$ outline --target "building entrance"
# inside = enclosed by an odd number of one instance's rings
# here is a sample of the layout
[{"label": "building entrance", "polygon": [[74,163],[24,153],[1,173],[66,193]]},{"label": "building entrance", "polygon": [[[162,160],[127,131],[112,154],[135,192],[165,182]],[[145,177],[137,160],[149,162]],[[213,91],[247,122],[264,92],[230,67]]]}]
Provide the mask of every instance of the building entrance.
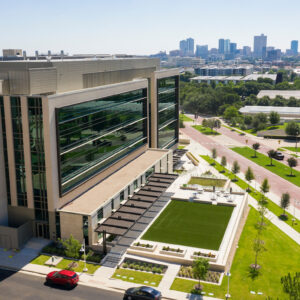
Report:
[{"label": "building entrance", "polygon": [[35,230],[37,238],[38,237],[48,239],[50,238],[49,233],[49,225],[45,223],[37,222],[36,225],[36,230]]}]

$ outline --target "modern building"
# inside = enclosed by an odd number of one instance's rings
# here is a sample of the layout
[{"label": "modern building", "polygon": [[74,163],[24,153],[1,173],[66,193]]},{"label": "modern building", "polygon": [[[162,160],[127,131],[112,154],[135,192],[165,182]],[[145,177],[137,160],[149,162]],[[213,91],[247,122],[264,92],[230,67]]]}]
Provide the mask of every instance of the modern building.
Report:
[{"label": "modern building", "polygon": [[85,239],[88,245],[96,244],[99,236],[95,230],[102,218],[109,216],[113,210],[119,207],[123,201],[145,182],[151,173],[172,173],[172,150],[178,142],[178,91],[179,69],[159,70],[159,59],[140,58],[108,59],[86,59],[37,61],[20,61],[0,62],[0,232],[0,242],[2,247],[10,247],[12,243],[12,227],[15,236],[24,242],[26,237],[34,236],[53,239],[58,237],[67,238],[71,234],[79,240]]},{"label": "modern building", "polygon": [[298,55],[298,40],[295,40],[291,41],[291,50],[294,55]]},{"label": "modern building", "polygon": [[247,46],[244,46],[243,49],[243,55],[248,57],[251,56],[251,47]]},{"label": "modern building", "polygon": [[290,120],[299,119],[300,117],[300,107],[288,107],[268,106],[245,106],[241,108],[238,111],[244,115],[254,115],[260,113],[269,114],[272,112],[277,112],[280,116],[281,119],[286,120]]},{"label": "modern building", "polygon": [[4,49],[2,50],[3,54],[3,57],[18,56],[22,56],[22,49]]},{"label": "modern building", "polygon": [[253,73],[253,66],[251,65],[242,65],[238,66],[234,65],[219,66],[215,65],[208,65],[195,69],[195,73],[198,75],[205,76],[225,76],[223,75],[229,76],[236,75],[240,76],[244,76],[249,75]]},{"label": "modern building", "polygon": [[194,48],[195,50],[194,43],[194,39],[192,38],[187,38],[187,55],[192,56],[193,56],[195,51]]},{"label": "modern building", "polygon": [[208,49],[208,45],[196,45],[196,50],[195,55],[196,57],[207,58],[207,57],[209,53]]},{"label": "modern building", "polygon": [[289,99],[292,97],[296,99],[300,99],[300,90],[262,90],[258,93],[257,98],[262,98],[266,96],[270,98],[271,99],[275,99],[277,95],[285,99]]},{"label": "modern building", "polygon": [[225,40],[223,39],[219,39],[219,46],[218,50],[220,54],[224,54],[225,52]]},{"label": "modern building", "polygon": [[267,52],[266,59],[270,61],[280,60],[281,56],[281,50],[279,49],[271,49],[273,50],[268,50]]},{"label": "modern building", "polygon": [[187,53],[188,46],[187,44],[187,40],[181,40],[179,44],[179,48],[182,56],[185,56]]},{"label": "modern building", "polygon": [[226,54],[230,53],[230,39],[225,39],[224,44],[224,53]]},{"label": "modern building", "polygon": [[236,55],[237,49],[237,43],[230,43],[230,53],[234,55],[235,53]]},{"label": "modern building", "polygon": [[267,36],[263,34],[259,35],[261,36],[254,36],[254,42],[253,53],[254,57],[261,58],[264,56],[264,52],[266,52],[267,42]]}]

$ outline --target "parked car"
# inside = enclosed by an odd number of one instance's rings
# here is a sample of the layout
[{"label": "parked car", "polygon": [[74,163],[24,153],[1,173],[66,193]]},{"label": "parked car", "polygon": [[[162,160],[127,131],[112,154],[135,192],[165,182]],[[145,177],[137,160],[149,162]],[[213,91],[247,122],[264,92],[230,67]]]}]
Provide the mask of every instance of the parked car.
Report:
[{"label": "parked car", "polygon": [[284,159],[284,155],[280,152],[276,151],[275,155],[274,156],[275,159],[279,160],[283,160]]},{"label": "parked car", "polygon": [[62,270],[60,271],[53,271],[48,274],[46,278],[46,282],[49,284],[56,284],[65,286],[70,288],[76,286],[79,280],[79,277],[76,272],[71,271],[67,270]]},{"label": "parked car", "polygon": [[146,300],[150,299],[154,300],[158,300],[162,299],[161,292],[151,287],[143,286],[136,288],[131,288],[127,290],[126,291],[124,295],[124,300]]}]

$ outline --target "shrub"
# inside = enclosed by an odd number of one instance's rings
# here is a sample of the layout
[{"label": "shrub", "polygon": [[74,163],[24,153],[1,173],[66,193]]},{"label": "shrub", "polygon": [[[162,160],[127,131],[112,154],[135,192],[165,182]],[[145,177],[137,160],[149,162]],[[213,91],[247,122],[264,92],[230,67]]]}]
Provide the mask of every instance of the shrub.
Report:
[{"label": "shrub", "polygon": [[127,268],[128,266],[125,262],[123,265],[123,268]]}]

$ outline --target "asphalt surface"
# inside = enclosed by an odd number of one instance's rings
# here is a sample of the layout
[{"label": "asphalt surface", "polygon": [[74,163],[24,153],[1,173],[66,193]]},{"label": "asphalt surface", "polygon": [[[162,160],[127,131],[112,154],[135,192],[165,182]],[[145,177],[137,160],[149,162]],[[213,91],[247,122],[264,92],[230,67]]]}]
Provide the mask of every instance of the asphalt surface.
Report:
[{"label": "asphalt surface", "polygon": [[57,286],[49,286],[45,284],[45,279],[43,277],[0,269],[0,300],[18,299],[35,300],[53,299],[58,300],[62,299],[66,300],[89,299],[94,300],[98,299],[105,300],[118,300],[123,299],[123,294],[80,285],[76,286],[75,288],[70,290]]}]

